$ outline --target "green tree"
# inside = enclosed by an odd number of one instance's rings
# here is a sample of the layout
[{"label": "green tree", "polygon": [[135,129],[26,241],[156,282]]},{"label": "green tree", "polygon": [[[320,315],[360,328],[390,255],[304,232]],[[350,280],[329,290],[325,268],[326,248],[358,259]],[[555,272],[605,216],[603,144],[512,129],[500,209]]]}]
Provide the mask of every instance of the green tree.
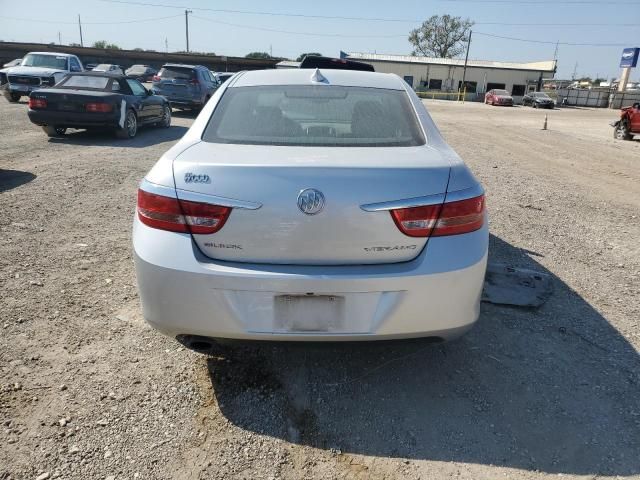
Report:
[{"label": "green tree", "polygon": [[297,62],[301,62],[304,58],[304,57],[308,55],[315,56],[322,56],[322,54],[317,52],[310,52],[308,53],[303,53],[298,56],[296,60]]},{"label": "green tree", "polygon": [[245,58],[262,59],[271,59],[271,56],[266,52],[252,52],[245,55]]},{"label": "green tree", "polygon": [[102,49],[106,48],[107,42],[103,40],[101,40],[93,43],[92,47],[94,48],[98,48]]},{"label": "green tree", "polygon": [[446,15],[440,16],[434,15],[422,23],[422,25],[410,32],[408,39],[413,48],[412,54],[442,58],[452,58],[464,52],[465,48],[464,44],[468,38],[469,32],[474,23],[468,19]]}]

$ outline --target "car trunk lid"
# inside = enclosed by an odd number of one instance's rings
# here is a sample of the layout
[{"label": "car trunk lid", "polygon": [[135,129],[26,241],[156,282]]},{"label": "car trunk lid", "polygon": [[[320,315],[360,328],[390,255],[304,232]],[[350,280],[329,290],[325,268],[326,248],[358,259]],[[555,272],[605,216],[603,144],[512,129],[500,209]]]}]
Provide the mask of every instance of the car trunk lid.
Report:
[{"label": "car trunk lid", "polygon": [[[448,160],[438,151],[428,146],[408,147],[298,147],[216,144],[201,141],[180,154],[174,162],[174,175],[179,198],[194,201],[194,194],[211,196],[211,203],[247,204],[247,208],[233,208],[223,228],[214,234],[193,236],[198,246],[205,255],[217,260],[279,264],[332,265],[389,263],[407,261],[416,257],[426,245],[426,238],[409,237],[400,232],[388,211],[363,211],[361,205],[442,194],[447,190],[450,166]],[[314,189],[322,193],[325,207],[313,215],[303,213],[298,197],[305,189]]]}]

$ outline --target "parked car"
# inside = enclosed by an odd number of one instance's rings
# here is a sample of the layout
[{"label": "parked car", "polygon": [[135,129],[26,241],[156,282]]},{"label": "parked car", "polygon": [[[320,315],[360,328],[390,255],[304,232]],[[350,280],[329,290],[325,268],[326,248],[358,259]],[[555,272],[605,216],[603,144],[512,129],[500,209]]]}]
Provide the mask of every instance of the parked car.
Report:
[{"label": "parked car", "polygon": [[22,58],[19,58],[12,60],[4,64],[3,67],[4,68],[12,67],[20,65]]},{"label": "parked car", "polygon": [[97,65],[98,64],[93,63],[89,63],[85,65],[85,69],[88,71],[90,71],[94,69]]},{"label": "parked car", "polygon": [[216,72],[215,75],[219,83],[221,84],[225,82],[234,75],[234,72]]},{"label": "parked car", "polygon": [[511,95],[507,90],[499,89],[492,89],[487,92],[485,96],[485,104],[505,106],[513,106],[513,99]]},{"label": "parked car", "polygon": [[121,75],[98,72],[86,72],[69,75],[53,88],[37,90],[30,94],[28,115],[31,122],[42,127],[48,136],[62,136],[68,128],[113,130],[119,138],[131,138],[135,136],[139,127],[145,125],[153,125],[168,128],[171,123],[171,109],[167,100],[161,96],[155,95],[135,79],[129,79]]},{"label": "parked car", "polygon": [[544,108],[553,109],[555,106],[555,101],[544,92],[532,92],[527,94],[523,97],[522,104],[525,106],[529,105],[535,108]]},{"label": "parked car", "polygon": [[422,102],[401,77],[382,73],[325,69],[275,69],[240,72],[233,84],[222,84],[223,92],[208,103],[184,137],[159,160],[140,184],[133,234],[136,270],[144,316],[152,326],[194,349],[207,350],[212,338],[296,341],[370,340],[417,337],[455,338],[471,328],[478,317],[488,251],[488,231],[482,186],[441,136]]},{"label": "parked car", "polygon": [[41,52],[31,52],[26,55],[19,66],[7,68],[0,75],[0,82],[3,86],[3,93],[9,102],[18,102],[22,96],[28,96],[32,90],[55,85],[70,72],[83,72],[82,64],[77,56],[63,53]]},{"label": "parked car", "polygon": [[99,72],[115,74],[123,75],[124,73],[122,69],[119,65],[109,64],[98,64],[97,66],[92,69],[92,71]]},{"label": "parked car", "polygon": [[640,101],[631,106],[622,108],[620,114],[620,119],[610,124],[614,127],[614,138],[621,140],[632,140],[634,135],[640,135]]},{"label": "parked car", "polygon": [[128,78],[135,78],[142,82],[150,82],[156,74],[157,70],[148,65],[134,65],[127,69],[126,69],[125,73]]},{"label": "parked car", "polygon": [[152,87],[157,94],[165,96],[170,102],[173,107],[178,108],[199,110],[205,105],[219,86],[215,83],[206,67],[199,65],[171,64],[165,64],[153,79]]}]

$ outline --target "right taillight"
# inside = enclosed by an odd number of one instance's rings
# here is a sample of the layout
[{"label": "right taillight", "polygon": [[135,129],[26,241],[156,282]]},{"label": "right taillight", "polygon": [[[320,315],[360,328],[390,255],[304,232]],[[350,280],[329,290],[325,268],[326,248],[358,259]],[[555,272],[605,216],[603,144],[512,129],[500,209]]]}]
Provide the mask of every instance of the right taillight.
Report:
[{"label": "right taillight", "polygon": [[34,98],[30,97],[28,103],[28,107],[32,109],[46,109],[47,107],[47,100],[43,98]]},{"label": "right taillight", "polygon": [[480,229],[484,225],[485,211],[485,202],[484,195],[473,198],[436,205],[397,209],[390,212],[394,221],[400,230],[406,235],[414,237],[442,236],[464,234]]},{"label": "right taillight", "polygon": [[182,200],[172,197],[155,194],[139,189],[138,194],[137,210],[140,221],[149,227],[176,232],[198,234],[212,234],[220,230],[224,225],[229,216],[231,208],[222,206],[205,203]]}]

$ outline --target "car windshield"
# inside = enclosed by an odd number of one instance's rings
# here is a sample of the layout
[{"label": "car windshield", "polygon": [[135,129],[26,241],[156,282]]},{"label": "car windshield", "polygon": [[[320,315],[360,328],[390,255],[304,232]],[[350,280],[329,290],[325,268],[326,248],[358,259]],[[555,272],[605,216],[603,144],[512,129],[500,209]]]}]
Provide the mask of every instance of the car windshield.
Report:
[{"label": "car windshield", "polygon": [[64,56],[40,54],[29,54],[24,57],[21,64],[22,66],[37,67],[51,68],[65,70],[67,69],[67,65],[68,57]]},{"label": "car windshield", "polygon": [[99,71],[107,71],[110,69],[111,65],[109,64],[98,64],[94,69],[94,70]]},{"label": "car windshield", "polygon": [[508,95],[510,95],[508,91],[504,90],[494,90],[494,95],[510,96]]},{"label": "car windshield", "polygon": [[61,81],[58,87],[67,88],[83,89],[104,90],[107,86],[110,79],[107,77],[84,75],[70,75]]},{"label": "car windshield", "polygon": [[532,96],[536,98],[551,98],[545,93],[539,92],[537,93],[533,93]]},{"label": "car windshield", "polygon": [[303,146],[356,146],[363,147],[386,146],[413,146],[425,144],[425,140],[407,95],[404,91],[385,89],[333,86],[297,85],[293,86],[264,86],[231,88],[226,91],[214,112],[202,137],[204,141],[215,143]]},{"label": "car windshield", "polygon": [[135,65],[131,67],[126,71],[133,73],[144,73],[146,72],[148,67],[141,65]]},{"label": "car windshield", "polygon": [[195,78],[195,74],[194,70],[190,68],[180,67],[169,67],[165,66],[159,71],[158,76],[164,79],[170,79],[189,80]]}]

